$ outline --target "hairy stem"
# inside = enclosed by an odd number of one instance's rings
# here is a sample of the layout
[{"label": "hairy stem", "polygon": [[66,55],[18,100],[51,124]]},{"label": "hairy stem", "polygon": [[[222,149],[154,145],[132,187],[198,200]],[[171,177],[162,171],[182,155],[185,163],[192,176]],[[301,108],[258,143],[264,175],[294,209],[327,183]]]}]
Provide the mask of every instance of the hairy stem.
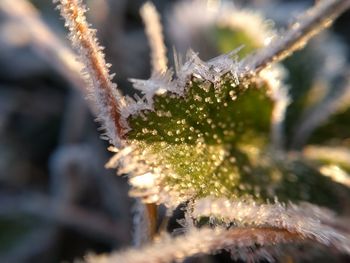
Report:
[{"label": "hairy stem", "polygon": [[108,138],[114,145],[119,146],[121,143],[121,139],[125,132],[121,119],[120,110],[124,102],[122,96],[118,93],[116,84],[111,81],[112,77],[109,73],[108,66],[105,61],[104,56],[96,39],[94,30],[90,29],[86,21],[85,14],[86,9],[83,5],[81,0],[59,0],[60,4],[58,7],[66,21],[66,25],[70,31],[70,38],[86,67],[85,71],[91,87],[92,100],[96,103],[99,111],[98,117],[104,126]]},{"label": "hairy stem", "polygon": [[291,24],[285,34],[281,38],[272,40],[271,44],[257,52],[257,53],[247,58],[243,63],[243,65],[248,72],[259,72],[273,63],[281,61],[297,50],[302,49],[309,40],[323,29],[329,27],[335,19],[350,7],[350,0],[324,0],[318,2],[315,6],[302,15],[299,20]]}]

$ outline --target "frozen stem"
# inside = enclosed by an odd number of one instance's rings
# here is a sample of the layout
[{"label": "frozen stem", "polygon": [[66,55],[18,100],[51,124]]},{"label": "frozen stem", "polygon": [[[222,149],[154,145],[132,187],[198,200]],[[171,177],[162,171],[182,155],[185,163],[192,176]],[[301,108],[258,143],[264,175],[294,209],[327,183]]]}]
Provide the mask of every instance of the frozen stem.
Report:
[{"label": "frozen stem", "polygon": [[160,20],[160,16],[157,11],[154,5],[150,2],[146,2],[142,7],[140,11],[141,16],[144,23],[146,32],[150,46],[151,50],[151,57],[152,67],[153,73],[162,73],[166,72],[167,68],[167,64],[166,49],[164,42],[162,30],[162,26]]},{"label": "frozen stem", "polygon": [[242,62],[248,72],[259,72],[270,65],[277,62],[281,61],[290,55],[295,51],[303,48],[308,41],[315,35],[324,29],[330,26],[334,20],[336,18],[349,8],[350,4],[350,0],[321,0],[312,8],[310,9],[295,22],[291,24],[285,34],[281,38],[273,39],[270,45],[262,49]]},{"label": "frozen stem", "polygon": [[111,82],[113,76],[109,74],[108,66],[101,51],[102,49],[99,45],[96,39],[94,30],[90,29],[85,17],[86,8],[82,5],[82,0],[54,0],[54,2],[61,2],[58,6],[62,16],[66,21],[66,25],[70,32],[70,38],[74,46],[78,52],[82,61],[86,66],[86,75],[89,82],[90,82],[92,99],[97,105],[99,112],[98,117],[105,129],[107,137],[114,145],[119,146],[121,145],[121,139],[125,132],[124,126],[121,121],[120,111],[124,102],[122,97],[117,90],[117,85]]}]

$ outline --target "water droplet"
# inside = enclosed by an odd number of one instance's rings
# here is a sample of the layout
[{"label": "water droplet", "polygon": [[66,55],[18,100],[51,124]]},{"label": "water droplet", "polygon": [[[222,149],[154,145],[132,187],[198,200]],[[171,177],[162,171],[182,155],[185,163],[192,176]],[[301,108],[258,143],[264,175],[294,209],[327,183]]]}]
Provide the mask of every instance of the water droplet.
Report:
[{"label": "water droplet", "polygon": [[200,96],[196,94],[195,96],[194,94],[194,100],[197,101],[201,102],[202,101],[202,97],[200,97]]}]

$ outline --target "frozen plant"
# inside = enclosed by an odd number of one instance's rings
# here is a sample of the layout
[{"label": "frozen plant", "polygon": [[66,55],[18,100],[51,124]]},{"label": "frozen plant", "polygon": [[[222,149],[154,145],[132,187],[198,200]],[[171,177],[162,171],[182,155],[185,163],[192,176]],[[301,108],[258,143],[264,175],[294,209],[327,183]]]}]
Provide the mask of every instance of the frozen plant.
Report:
[{"label": "frozen plant", "polygon": [[[86,9],[81,0],[60,0],[58,6],[70,32],[70,38],[85,67],[84,73],[89,87],[89,99],[97,105],[98,117],[105,131],[104,136],[111,144],[110,150],[117,152],[106,167],[117,168],[119,174],[127,174],[131,185],[130,195],[138,199],[138,214],[135,220],[135,244],[142,244],[141,248],[99,256],[86,256],[86,262],[164,262],[181,261],[188,257],[226,250],[230,251],[234,258],[249,261],[263,259],[271,261],[288,256],[298,257],[298,244],[329,248],[334,253],[350,254],[350,234],[349,229],[338,214],[343,212],[350,193],[346,181],[336,180],[337,174],[326,167],[311,155],[299,152],[292,153],[284,149],[283,123],[286,109],[290,101],[284,79],[287,70],[278,64],[295,51],[302,49],[313,36],[331,25],[332,21],[350,6],[350,0],[329,0],[320,1],[288,27],[283,33],[277,34],[271,25],[264,24],[262,16],[251,12],[239,10],[225,2],[208,1],[208,6],[202,1],[184,1],[182,5],[188,5],[205,17],[204,24],[180,28],[199,31],[210,25],[215,35],[213,47],[226,49],[226,44],[214,42],[226,37],[237,45],[233,50],[206,61],[201,60],[196,52],[189,50],[183,63],[181,56],[175,54],[175,73],[169,68],[159,15],[151,3],[146,3],[141,10],[151,48],[152,74],[149,80],[132,80],[134,87],[142,92],[142,97],[124,97],[118,90],[95,35],[95,31],[89,27],[85,17]],[[167,209],[165,218],[170,217],[179,204],[185,207],[185,217],[179,221],[184,226],[173,233],[165,233],[166,218],[160,227],[157,222],[159,205],[164,205]],[[341,169],[338,163],[327,160],[330,164]],[[343,177],[347,177],[346,171],[342,170]],[[181,30],[175,34],[181,35]]]}]

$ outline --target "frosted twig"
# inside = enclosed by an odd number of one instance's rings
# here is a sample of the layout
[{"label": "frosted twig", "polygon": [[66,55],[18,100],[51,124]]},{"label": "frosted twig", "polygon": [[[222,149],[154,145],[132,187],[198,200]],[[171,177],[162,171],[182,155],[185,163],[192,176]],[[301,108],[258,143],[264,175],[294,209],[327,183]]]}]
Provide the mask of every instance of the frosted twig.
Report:
[{"label": "frosted twig", "polygon": [[91,91],[92,99],[97,105],[99,112],[98,117],[102,122],[109,140],[116,146],[121,146],[122,142],[121,140],[125,132],[124,125],[121,120],[120,111],[124,104],[124,100],[117,90],[117,85],[111,82],[113,76],[109,74],[108,65],[104,59],[104,55],[101,51],[102,49],[99,45],[96,39],[94,30],[90,29],[85,17],[86,8],[82,5],[82,0],[54,0],[54,2],[61,2],[58,6],[62,16],[66,21],[66,25],[70,31],[70,38],[74,47],[76,48],[80,55],[81,59],[86,66],[86,75],[90,84],[92,89]]},{"label": "frosted twig", "polygon": [[164,73],[167,69],[167,65],[166,48],[164,42],[162,30],[162,26],[160,20],[160,16],[157,11],[154,5],[150,2],[146,2],[142,7],[140,11],[141,16],[145,25],[145,28],[148,39],[150,45],[152,62],[152,67],[153,73]]},{"label": "frosted twig", "polygon": [[256,245],[267,246],[306,241],[303,237],[296,233],[281,229],[269,228],[233,228],[229,229],[219,228],[212,229],[206,228],[199,229],[193,228],[187,233],[181,236],[174,238],[167,236],[161,238],[153,243],[141,249],[131,249],[120,253],[116,252],[109,255],[103,255],[99,256],[91,255],[86,257],[86,262],[91,263],[113,263],[117,262],[130,263],[143,263],[154,262],[152,263],[180,262],[187,257],[216,252],[225,249],[229,249],[233,253],[240,255],[239,250],[243,248],[255,247]]},{"label": "frosted twig", "polygon": [[259,72],[273,63],[281,61],[290,55],[295,51],[300,49],[315,35],[325,28],[330,26],[335,18],[337,17],[350,7],[350,0],[320,0],[315,6],[309,10],[294,23],[290,25],[288,30],[286,32],[280,39],[276,39],[268,46],[262,49],[255,54],[248,57],[243,61],[243,66],[247,72]]}]

